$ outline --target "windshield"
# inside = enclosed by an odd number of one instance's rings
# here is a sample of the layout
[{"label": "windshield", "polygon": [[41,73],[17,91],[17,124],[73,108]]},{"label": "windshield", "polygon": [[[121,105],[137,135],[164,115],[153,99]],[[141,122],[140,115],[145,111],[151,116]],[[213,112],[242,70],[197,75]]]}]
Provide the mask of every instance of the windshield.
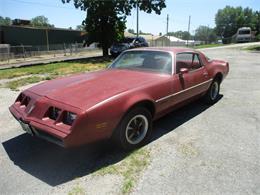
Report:
[{"label": "windshield", "polygon": [[109,67],[112,68],[131,69],[147,71],[151,71],[161,73],[171,74],[172,72],[172,55],[166,52],[154,51],[128,51],[124,53]]},{"label": "windshield", "polygon": [[245,35],[250,34],[250,30],[240,30],[239,33],[241,35]]}]

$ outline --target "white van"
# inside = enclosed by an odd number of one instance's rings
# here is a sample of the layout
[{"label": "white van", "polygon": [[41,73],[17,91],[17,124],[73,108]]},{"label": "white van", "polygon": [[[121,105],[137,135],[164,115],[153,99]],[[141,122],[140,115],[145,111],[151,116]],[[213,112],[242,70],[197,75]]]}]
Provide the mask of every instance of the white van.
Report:
[{"label": "white van", "polygon": [[241,27],[243,28],[239,28],[236,34],[236,35],[235,39],[237,43],[246,42],[251,42],[252,40],[252,32],[250,27]]}]

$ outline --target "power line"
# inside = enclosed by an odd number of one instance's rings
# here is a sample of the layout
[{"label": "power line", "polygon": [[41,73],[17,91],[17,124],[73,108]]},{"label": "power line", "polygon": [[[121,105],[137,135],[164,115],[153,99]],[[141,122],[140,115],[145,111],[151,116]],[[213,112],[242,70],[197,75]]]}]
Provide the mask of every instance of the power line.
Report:
[{"label": "power line", "polygon": [[55,8],[62,9],[75,10],[75,9],[62,6],[52,5],[42,3],[38,2],[25,1],[21,0],[9,0],[7,1],[12,1],[18,3],[26,4],[35,5],[46,7]]}]

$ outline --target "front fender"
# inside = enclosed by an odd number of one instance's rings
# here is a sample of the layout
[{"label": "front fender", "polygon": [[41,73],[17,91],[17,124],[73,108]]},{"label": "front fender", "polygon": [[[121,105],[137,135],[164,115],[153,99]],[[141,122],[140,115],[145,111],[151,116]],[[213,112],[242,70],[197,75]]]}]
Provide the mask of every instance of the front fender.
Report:
[{"label": "front fender", "polygon": [[130,96],[132,97],[128,98],[123,107],[123,110],[121,110],[125,113],[127,113],[130,109],[134,107],[138,104],[142,102],[151,102],[153,104],[154,108],[155,109],[156,109],[155,106],[155,102],[151,96],[150,96],[146,93],[140,93],[132,95]]},{"label": "front fender", "polygon": [[86,112],[88,129],[92,131],[99,132],[100,136],[102,136],[102,138],[108,138],[112,136],[113,131],[118,125],[122,119],[128,111],[130,109],[135,105],[140,102],[145,101],[149,101],[154,102],[150,96],[148,94],[144,93],[133,92],[129,93],[130,92],[126,93],[123,93],[110,98],[94,106],[88,110]]}]

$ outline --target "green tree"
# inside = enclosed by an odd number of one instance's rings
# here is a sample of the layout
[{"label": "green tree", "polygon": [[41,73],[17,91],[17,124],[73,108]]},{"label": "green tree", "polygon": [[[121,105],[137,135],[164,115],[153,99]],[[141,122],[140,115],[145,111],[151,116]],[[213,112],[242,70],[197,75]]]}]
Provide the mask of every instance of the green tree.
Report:
[{"label": "green tree", "polygon": [[128,33],[135,34],[135,33],[134,29],[128,29]]},{"label": "green tree", "polygon": [[12,22],[11,18],[7,17],[3,18],[5,17],[0,16],[0,25],[11,25],[12,23]]},{"label": "green tree", "polygon": [[191,34],[187,31],[178,31],[174,32],[169,32],[168,35],[170,36],[174,36],[184,40],[190,40],[192,38]]},{"label": "green tree", "polygon": [[215,32],[215,29],[211,28],[207,26],[199,26],[195,31],[195,38],[196,40],[205,41],[207,43],[211,43],[216,41],[217,40],[217,36]]},{"label": "green tree", "polygon": [[237,32],[238,28],[245,27],[251,27],[252,30],[256,30],[257,26],[258,23],[259,25],[259,19],[257,19],[258,13],[249,8],[235,7],[227,6],[223,9],[219,9],[215,17],[216,29],[217,36],[218,35],[224,38],[230,38]]},{"label": "green tree", "polygon": [[256,11],[254,15],[255,30],[257,31],[257,35],[260,35],[260,11]]},{"label": "green tree", "polygon": [[151,35],[151,33],[141,32],[143,31],[139,30],[139,35]]},{"label": "green tree", "polygon": [[35,27],[48,27],[53,28],[54,26],[55,25],[51,25],[49,22],[48,18],[47,18],[44,16],[37,16],[31,19],[31,25]]},{"label": "green tree", "polygon": [[76,28],[76,30],[84,31],[85,30],[85,26],[83,25],[77,25]]},{"label": "green tree", "polygon": [[[102,48],[104,56],[108,55],[108,49],[114,41],[122,39],[124,35],[125,25],[127,16],[131,15],[131,10],[138,6],[141,10],[150,13],[153,11],[157,14],[160,14],[162,9],[166,7],[165,0],[123,0],[125,1],[119,0],[73,0],[74,2],[75,7],[87,11],[87,16],[83,23],[86,27],[86,31],[88,32],[88,44],[95,42],[99,42]],[[68,3],[72,0],[62,0],[63,3]]]}]

